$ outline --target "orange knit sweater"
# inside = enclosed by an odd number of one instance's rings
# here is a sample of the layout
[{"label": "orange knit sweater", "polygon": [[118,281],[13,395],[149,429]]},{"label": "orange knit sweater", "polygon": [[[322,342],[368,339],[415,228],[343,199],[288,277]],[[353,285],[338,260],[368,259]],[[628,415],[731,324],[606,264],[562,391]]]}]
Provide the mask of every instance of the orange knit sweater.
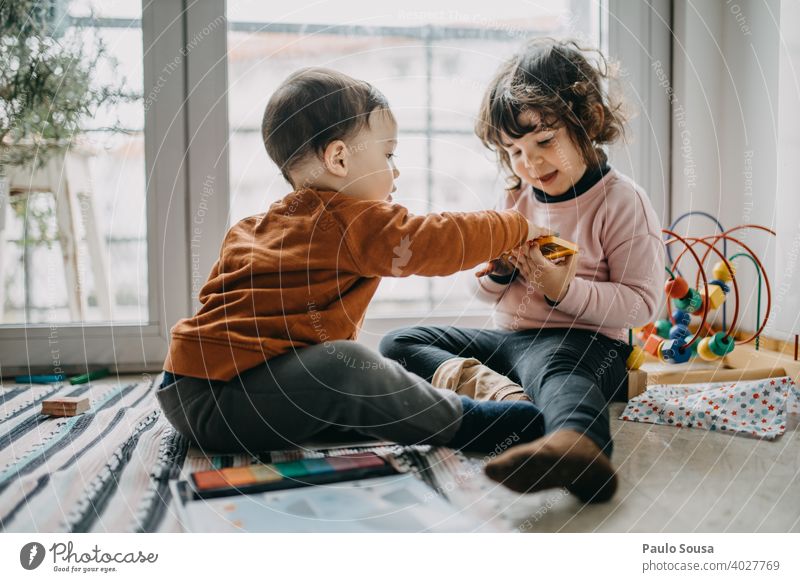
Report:
[{"label": "orange knit sweater", "polygon": [[355,339],[367,308],[383,276],[444,276],[477,266],[523,243],[528,234],[528,222],[516,210],[432,214],[414,217],[401,205],[380,201],[366,201],[335,193],[307,189],[294,192],[272,205],[266,213],[242,219],[227,232],[218,259],[199,295],[201,307],[194,316],[179,321],[172,329],[172,339],[163,369],[176,374],[224,381],[290,350],[339,339]]}]

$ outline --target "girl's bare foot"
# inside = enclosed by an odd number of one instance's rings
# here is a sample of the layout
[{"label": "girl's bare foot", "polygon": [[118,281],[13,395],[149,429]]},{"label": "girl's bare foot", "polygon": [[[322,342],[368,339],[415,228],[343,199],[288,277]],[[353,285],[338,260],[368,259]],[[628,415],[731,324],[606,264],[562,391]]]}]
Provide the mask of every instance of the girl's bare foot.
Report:
[{"label": "girl's bare foot", "polygon": [[601,502],[609,500],[616,492],[617,480],[614,469],[607,457],[591,439],[574,430],[562,429],[530,442],[513,447],[488,463],[485,468],[486,474],[492,479],[505,485],[513,490],[524,493],[559,487],[564,487],[584,502]]}]

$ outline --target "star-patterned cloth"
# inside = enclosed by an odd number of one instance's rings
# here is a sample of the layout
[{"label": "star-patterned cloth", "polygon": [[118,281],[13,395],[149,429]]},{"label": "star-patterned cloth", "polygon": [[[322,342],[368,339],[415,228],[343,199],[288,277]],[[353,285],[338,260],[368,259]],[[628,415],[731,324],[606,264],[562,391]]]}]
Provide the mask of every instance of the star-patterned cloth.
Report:
[{"label": "star-patterned cloth", "polygon": [[624,420],[712,430],[728,431],[768,439],[772,439],[783,434],[786,428],[786,415],[800,413],[800,390],[789,376],[752,381],[725,382],[682,385],[652,385],[643,393],[631,399],[620,417]]}]

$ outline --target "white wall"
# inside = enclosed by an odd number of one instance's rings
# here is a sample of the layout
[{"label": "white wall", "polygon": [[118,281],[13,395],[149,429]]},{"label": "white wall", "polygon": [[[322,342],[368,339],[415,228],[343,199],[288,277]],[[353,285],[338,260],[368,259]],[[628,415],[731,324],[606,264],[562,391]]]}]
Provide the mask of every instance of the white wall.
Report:
[{"label": "white wall", "polygon": [[795,0],[782,0],[781,7],[780,80],[779,84],[778,179],[777,206],[780,210],[776,218],[778,237],[776,271],[776,292],[777,298],[774,322],[775,335],[788,335],[800,333],[800,267],[797,260],[800,255],[800,28],[800,3]]},{"label": "white wall", "polygon": [[[690,210],[705,211],[717,217],[726,229],[744,223],[757,223],[774,229],[776,225],[778,94],[778,53],[780,0],[716,0],[712,2],[675,1],[674,6],[673,73],[674,100],[672,126],[672,189],[671,214],[673,219]],[[755,328],[756,270],[747,259],[737,259],[744,329]],[[775,239],[757,231],[741,231],[736,235],[760,256],[773,284],[775,280]],[[696,235],[714,234],[715,226],[705,219],[695,217],[681,224],[678,232]],[[728,257],[740,250],[729,244]],[[708,262],[705,270],[709,275],[715,259]],[[762,305],[762,315],[766,307],[766,293]]]}]

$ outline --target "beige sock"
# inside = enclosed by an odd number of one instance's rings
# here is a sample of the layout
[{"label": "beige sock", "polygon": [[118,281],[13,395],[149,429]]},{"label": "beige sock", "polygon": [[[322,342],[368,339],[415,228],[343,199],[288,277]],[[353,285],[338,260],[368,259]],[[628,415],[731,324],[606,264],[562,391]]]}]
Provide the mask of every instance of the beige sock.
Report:
[{"label": "beige sock", "polygon": [[434,387],[447,389],[476,400],[530,400],[520,386],[501,374],[484,365],[478,359],[456,357],[443,362],[435,372],[431,382]]}]

